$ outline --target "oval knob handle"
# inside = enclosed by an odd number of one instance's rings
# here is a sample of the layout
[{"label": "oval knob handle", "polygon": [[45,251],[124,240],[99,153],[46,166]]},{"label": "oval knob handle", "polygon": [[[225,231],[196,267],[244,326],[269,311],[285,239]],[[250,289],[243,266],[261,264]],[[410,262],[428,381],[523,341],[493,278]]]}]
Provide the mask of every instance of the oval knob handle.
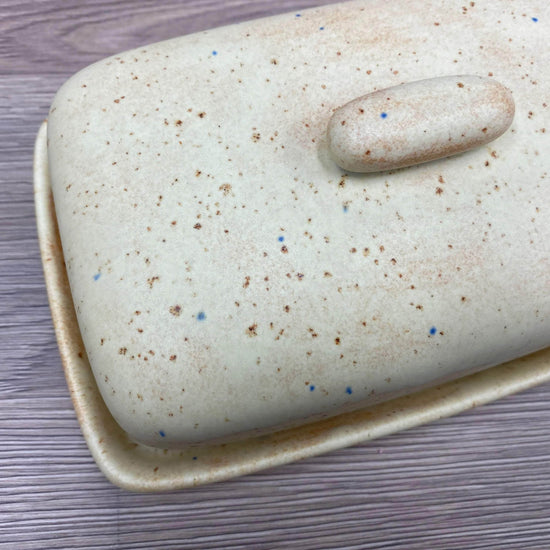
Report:
[{"label": "oval knob handle", "polygon": [[371,172],[394,169],[430,161],[463,152],[494,140],[506,131],[512,123],[515,109],[512,93],[495,79],[469,75],[460,75],[421,80],[377,91],[353,100],[335,111],[328,125],[328,143],[335,162],[345,170],[356,172]]}]

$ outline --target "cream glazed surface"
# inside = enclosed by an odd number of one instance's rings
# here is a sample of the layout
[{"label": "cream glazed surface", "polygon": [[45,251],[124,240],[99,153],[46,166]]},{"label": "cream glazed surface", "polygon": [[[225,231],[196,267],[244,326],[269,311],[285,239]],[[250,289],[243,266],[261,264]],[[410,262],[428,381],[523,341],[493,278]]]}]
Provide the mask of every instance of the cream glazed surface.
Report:
[{"label": "cream glazed surface", "polygon": [[[539,2],[522,2],[521,9],[507,2],[410,2],[371,1],[342,4],[226,27],[141,48],[101,61],[75,75],[57,94],[47,123],[50,174],[71,290],[86,351],[103,398],[116,420],[135,440],[165,448],[291,425],[369,405],[530,353],[550,345],[550,236],[547,150],[549,119],[547,27]],[[326,130],[335,109],[372,91],[422,79],[465,74],[495,78],[511,91],[517,109],[511,128],[495,141],[460,155],[396,171],[361,174],[343,171],[329,155]]]}]

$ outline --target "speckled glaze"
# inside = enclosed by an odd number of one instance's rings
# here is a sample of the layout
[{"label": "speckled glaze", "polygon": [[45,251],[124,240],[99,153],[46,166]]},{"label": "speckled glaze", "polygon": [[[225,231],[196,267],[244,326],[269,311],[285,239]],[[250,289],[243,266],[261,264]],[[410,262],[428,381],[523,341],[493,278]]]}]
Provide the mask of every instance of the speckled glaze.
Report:
[{"label": "speckled glaze", "polygon": [[371,93],[356,99],[336,110],[328,125],[328,145],[334,160],[341,168],[351,171],[364,173],[401,168],[458,154],[489,143],[504,133],[512,123],[515,109],[513,98],[509,90],[492,78],[467,75],[458,75],[415,81]]},{"label": "speckled glaze", "polygon": [[[332,6],[223,28],[140,48],[100,62],[78,73],[61,88],[53,103],[48,122],[49,171],[72,296],[85,349],[103,399],[115,419],[131,438],[159,448],[239,437],[294,426],[366,407],[533,352],[550,345],[550,239],[547,138],[549,92],[545,40],[549,30],[541,2],[523,2],[521,10],[508,2],[410,1],[406,3],[373,0]],[[371,91],[426,78],[467,73],[496,78],[512,91],[517,111],[511,129],[491,144],[460,155],[398,171],[364,175],[346,173],[331,159],[325,133],[335,109]]]}]

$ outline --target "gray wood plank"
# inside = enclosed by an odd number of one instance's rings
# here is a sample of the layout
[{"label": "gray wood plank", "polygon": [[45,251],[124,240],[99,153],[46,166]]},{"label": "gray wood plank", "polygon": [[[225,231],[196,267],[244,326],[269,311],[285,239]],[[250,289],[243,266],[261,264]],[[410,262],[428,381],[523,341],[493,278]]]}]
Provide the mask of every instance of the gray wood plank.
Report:
[{"label": "gray wood plank", "polygon": [[388,549],[506,549],[550,547],[550,385],[544,385],[466,413],[373,442],[218,484],[167,494],[131,494],[110,485],[96,467],[82,438],[63,376],[48,307],[36,237],[32,185],[32,152],[35,135],[57,88],[75,71],[102,57],[135,46],[219,25],[329,2],[288,0],[273,2],[259,0],[117,1],[0,1],[0,548],[25,550],[50,548],[85,549],[206,549],[215,548]]}]

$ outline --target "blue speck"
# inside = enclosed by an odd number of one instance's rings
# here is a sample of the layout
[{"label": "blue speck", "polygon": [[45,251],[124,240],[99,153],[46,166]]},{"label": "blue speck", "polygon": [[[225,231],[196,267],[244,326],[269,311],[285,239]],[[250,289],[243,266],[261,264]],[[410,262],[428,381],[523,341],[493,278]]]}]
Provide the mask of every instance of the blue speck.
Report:
[{"label": "blue speck", "polygon": [[325,29],[325,27],[323,26],[318,29],[321,30],[321,31]]},{"label": "blue speck", "polygon": [[349,386],[345,388],[347,389],[345,390],[347,394],[351,395],[352,393],[352,388]]},{"label": "blue speck", "polygon": [[194,460],[197,460],[197,456],[195,456],[191,458]]},{"label": "blue speck", "polygon": [[100,278],[101,274],[102,273],[98,273],[93,276],[94,281],[96,281]]},{"label": "blue speck", "polygon": [[215,50],[213,50],[212,53],[213,56],[215,56],[219,53]]},{"label": "blue speck", "polygon": [[434,326],[433,325],[430,329],[430,335],[435,335],[437,332],[437,328]]},{"label": "blue speck", "polygon": [[349,208],[347,207],[349,206],[345,205],[343,207],[343,212],[346,213],[347,213]]},{"label": "blue speck", "polygon": [[279,236],[278,239],[279,242],[283,242],[285,239],[285,237],[283,236]]},{"label": "blue speck", "polygon": [[206,314],[202,311],[200,311],[197,315],[197,320],[202,321],[206,319]]},{"label": "blue speck", "polygon": [[531,18],[533,22],[538,22],[538,18],[534,17]]},{"label": "blue speck", "polygon": [[301,17],[301,15],[302,14],[298,13],[297,12],[296,17]]},{"label": "blue speck", "polygon": [[165,435],[166,435],[164,431],[161,430],[160,429],[159,434],[161,437],[165,437]]},{"label": "blue speck", "polygon": [[313,385],[311,385],[309,386],[310,392],[313,392],[315,390],[315,386]]},{"label": "blue speck", "polygon": [[386,112],[382,112],[380,115],[381,118],[384,119],[388,117],[386,116],[388,116]]}]

